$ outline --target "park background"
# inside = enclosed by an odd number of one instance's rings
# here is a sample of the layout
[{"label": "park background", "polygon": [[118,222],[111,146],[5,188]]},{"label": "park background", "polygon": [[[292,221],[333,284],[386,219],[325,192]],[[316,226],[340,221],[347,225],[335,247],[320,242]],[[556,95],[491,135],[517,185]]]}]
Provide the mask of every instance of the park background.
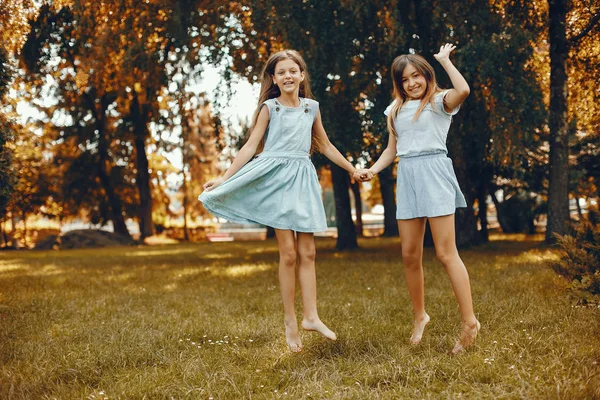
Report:
[{"label": "park background", "polygon": [[[326,398],[406,397],[600,397],[598,298],[600,291],[598,236],[600,92],[600,4],[589,0],[389,1],[138,1],[0,0],[0,249],[0,259],[2,362],[0,393],[7,398],[197,397],[234,398],[283,396]],[[235,237],[224,228],[234,228],[238,236],[254,239],[250,229],[213,219],[196,199],[204,182],[221,174],[246,138],[260,72],[269,54],[288,47],[298,50],[307,61],[313,92],[320,105],[325,128],[334,145],[356,165],[370,165],[388,143],[384,111],[391,99],[390,63],[400,53],[420,53],[434,65],[442,88],[451,84],[432,56],[445,41],[458,45],[452,59],[471,86],[471,94],[453,120],[447,146],[469,207],[457,212],[457,238],[473,280],[474,296],[488,333],[474,351],[457,362],[444,354],[456,316],[447,280],[428,249],[425,267],[440,324],[422,349],[407,349],[402,340],[410,323],[401,274],[394,194],[394,165],[381,172],[369,186],[352,181],[345,171],[314,154],[332,228],[317,241],[321,306],[341,331],[356,334],[331,345],[313,339],[313,349],[294,359],[282,354],[275,270],[277,256],[270,230],[259,226],[260,240],[210,243]],[[109,244],[130,246],[74,250],[65,249]],[[211,347],[223,347],[225,358]]]}]

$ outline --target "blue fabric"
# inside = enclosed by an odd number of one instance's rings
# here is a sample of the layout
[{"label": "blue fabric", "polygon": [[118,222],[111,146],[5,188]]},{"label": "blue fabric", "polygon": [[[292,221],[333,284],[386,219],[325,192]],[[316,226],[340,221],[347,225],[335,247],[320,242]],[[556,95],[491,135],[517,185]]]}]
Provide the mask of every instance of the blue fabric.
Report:
[{"label": "blue fabric", "polygon": [[466,202],[463,194],[460,190],[453,168],[451,159],[442,151],[438,151],[401,157],[398,164],[397,175],[396,202],[397,207],[396,218],[402,220],[420,217],[434,217],[454,214],[456,208],[466,207]]},{"label": "blue fabric", "polygon": [[203,192],[199,197],[205,208],[213,214],[233,222],[244,223],[258,223],[278,229],[285,229],[300,232],[320,232],[326,230],[326,219],[316,170],[309,157],[312,138],[312,127],[318,112],[318,103],[314,100],[301,98],[299,107],[292,108],[281,105],[276,99],[269,99],[262,104],[269,108],[270,120],[265,136],[264,150],[221,185],[209,192]]},{"label": "blue fabric", "polygon": [[[397,135],[397,155],[401,157],[408,155],[441,150],[447,153],[446,141],[452,118],[459,111],[460,105],[449,113],[444,108],[444,98],[448,90],[437,93],[434,97],[434,108],[429,102],[424,108],[417,121],[413,121],[414,115],[421,104],[421,100],[410,100],[405,102],[396,116],[394,125]],[[395,101],[383,112],[386,116],[388,115],[395,102]]]}]

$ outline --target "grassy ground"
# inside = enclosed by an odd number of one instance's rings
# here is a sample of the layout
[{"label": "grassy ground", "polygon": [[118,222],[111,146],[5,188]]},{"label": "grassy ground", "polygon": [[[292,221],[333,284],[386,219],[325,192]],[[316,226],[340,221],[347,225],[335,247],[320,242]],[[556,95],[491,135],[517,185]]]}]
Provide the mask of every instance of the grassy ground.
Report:
[{"label": "grassy ground", "polygon": [[277,277],[277,250],[275,242],[197,244],[52,252],[16,252],[0,254],[0,399],[200,398],[332,398],[355,399],[378,398],[600,398],[600,309],[576,307],[564,291],[564,284],[544,263],[553,253],[528,237],[497,237],[490,244],[461,252],[471,276],[476,312],[483,326],[477,344],[469,352],[454,358],[449,354],[459,329],[459,312],[447,277],[430,249],[425,254],[426,303],[432,319],[421,346],[408,346],[412,316],[400,261],[398,239],[364,239],[358,252],[335,252],[332,239],[318,240],[317,272],[321,318],[338,333],[338,342],[329,342],[314,333],[303,333],[304,351],[295,355],[286,350]]}]

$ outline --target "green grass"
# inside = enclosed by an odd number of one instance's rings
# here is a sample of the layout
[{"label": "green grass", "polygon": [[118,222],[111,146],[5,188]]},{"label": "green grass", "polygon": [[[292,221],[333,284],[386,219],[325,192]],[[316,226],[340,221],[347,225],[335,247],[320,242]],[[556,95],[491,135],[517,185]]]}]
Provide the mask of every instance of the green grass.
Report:
[{"label": "green grass", "polygon": [[318,240],[317,272],[320,316],[338,335],[338,342],[328,342],[315,333],[302,332],[304,349],[299,355],[287,352],[283,332],[283,315],[277,280],[277,251],[276,242],[212,243],[134,248],[0,253],[0,399],[55,399],[268,398],[331,398],[356,399],[379,398],[600,398],[600,308],[575,307],[565,291],[565,284],[544,262],[555,255],[532,238],[496,237],[490,244],[460,252],[470,272],[475,308],[483,327],[476,345],[466,353],[453,358],[449,353],[460,328],[458,308],[447,276],[429,248],[425,254],[426,304],[432,319],[421,346],[408,346],[411,324],[411,308],[405,284],[397,239],[363,239],[360,251],[336,253],[332,239]]}]

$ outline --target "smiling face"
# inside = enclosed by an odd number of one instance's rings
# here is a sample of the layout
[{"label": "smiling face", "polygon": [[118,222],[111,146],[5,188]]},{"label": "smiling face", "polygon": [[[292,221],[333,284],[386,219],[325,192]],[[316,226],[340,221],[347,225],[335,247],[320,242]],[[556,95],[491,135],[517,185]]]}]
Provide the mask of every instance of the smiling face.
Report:
[{"label": "smiling face", "polygon": [[292,94],[299,91],[300,84],[304,79],[304,73],[296,62],[291,59],[285,59],[278,62],[275,66],[274,75],[272,76],[273,80],[280,90],[282,94]]},{"label": "smiling face", "polygon": [[402,73],[402,87],[408,98],[412,100],[417,100],[422,98],[426,92],[427,88],[427,81],[423,74],[419,72],[415,66],[409,63],[408,63],[404,69]]}]

